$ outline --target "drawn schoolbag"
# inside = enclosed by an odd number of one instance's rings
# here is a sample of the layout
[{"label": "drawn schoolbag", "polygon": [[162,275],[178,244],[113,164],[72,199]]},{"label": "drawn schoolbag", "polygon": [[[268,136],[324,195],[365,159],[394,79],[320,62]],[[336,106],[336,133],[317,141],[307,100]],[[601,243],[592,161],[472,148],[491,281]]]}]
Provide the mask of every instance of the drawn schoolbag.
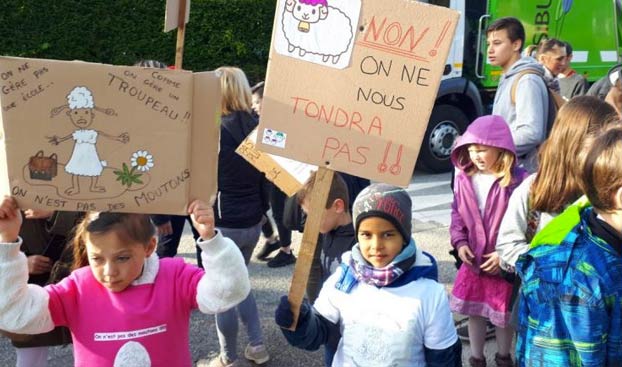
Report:
[{"label": "drawn schoolbag", "polygon": [[523,76],[527,74],[532,74],[537,75],[541,77],[545,85],[547,90],[548,100],[548,114],[544,131],[545,131],[545,139],[548,138],[556,117],[559,109],[566,102],[561,95],[548,87],[545,82],[541,75],[534,70],[525,70],[520,72],[513,82],[511,89],[511,101],[512,105],[516,105],[516,91],[518,83]]}]

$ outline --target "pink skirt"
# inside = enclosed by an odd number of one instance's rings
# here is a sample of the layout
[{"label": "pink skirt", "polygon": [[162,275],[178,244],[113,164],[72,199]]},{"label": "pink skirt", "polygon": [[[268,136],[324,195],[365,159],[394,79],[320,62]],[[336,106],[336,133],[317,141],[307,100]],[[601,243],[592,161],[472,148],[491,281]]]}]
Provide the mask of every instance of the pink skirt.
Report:
[{"label": "pink skirt", "polygon": [[511,284],[499,276],[493,276],[483,272],[477,274],[470,270],[468,266],[462,265],[457,274],[450,299],[450,308],[454,312],[470,316],[479,316],[489,319],[493,325],[501,327],[506,327],[510,319],[510,299],[512,291],[512,284]]}]

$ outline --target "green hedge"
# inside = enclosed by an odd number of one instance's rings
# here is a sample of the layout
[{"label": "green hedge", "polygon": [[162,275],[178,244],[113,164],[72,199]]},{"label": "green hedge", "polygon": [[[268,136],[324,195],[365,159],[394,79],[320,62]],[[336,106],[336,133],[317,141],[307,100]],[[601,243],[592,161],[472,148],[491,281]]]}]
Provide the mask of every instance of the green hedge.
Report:
[{"label": "green hedge", "polygon": [[[0,4],[0,55],[69,60],[80,60],[121,65],[129,65],[140,59],[156,59],[174,65],[175,54],[176,32],[163,33],[165,0],[20,0],[2,0]],[[240,66],[247,74],[251,83],[264,79],[268,55],[276,0],[192,0],[191,5],[191,17],[186,29],[184,63],[184,69],[198,71],[211,70],[223,65]]]}]

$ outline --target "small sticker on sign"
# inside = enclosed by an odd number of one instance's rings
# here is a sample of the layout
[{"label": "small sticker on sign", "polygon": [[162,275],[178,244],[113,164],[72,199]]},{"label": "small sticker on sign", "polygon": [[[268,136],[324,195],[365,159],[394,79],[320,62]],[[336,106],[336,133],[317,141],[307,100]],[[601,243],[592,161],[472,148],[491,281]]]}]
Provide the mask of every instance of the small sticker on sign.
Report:
[{"label": "small sticker on sign", "polygon": [[285,148],[287,136],[287,134],[283,132],[265,128],[263,133],[262,142],[264,144],[280,148]]}]

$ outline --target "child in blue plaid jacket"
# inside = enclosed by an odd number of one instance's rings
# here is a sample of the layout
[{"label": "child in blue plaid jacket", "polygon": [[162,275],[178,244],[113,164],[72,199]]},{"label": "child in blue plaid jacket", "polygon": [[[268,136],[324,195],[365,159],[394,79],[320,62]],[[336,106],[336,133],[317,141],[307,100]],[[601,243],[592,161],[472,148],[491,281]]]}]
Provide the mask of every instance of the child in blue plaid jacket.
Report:
[{"label": "child in blue plaid jacket", "polygon": [[609,130],[596,139],[586,155],[580,181],[589,202],[585,199],[569,207],[534,238],[531,250],[519,258],[516,268],[523,281],[520,298],[518,335],[516,357],[519,366],[622,366],[622,166],[622,128],[617,127]]}]

